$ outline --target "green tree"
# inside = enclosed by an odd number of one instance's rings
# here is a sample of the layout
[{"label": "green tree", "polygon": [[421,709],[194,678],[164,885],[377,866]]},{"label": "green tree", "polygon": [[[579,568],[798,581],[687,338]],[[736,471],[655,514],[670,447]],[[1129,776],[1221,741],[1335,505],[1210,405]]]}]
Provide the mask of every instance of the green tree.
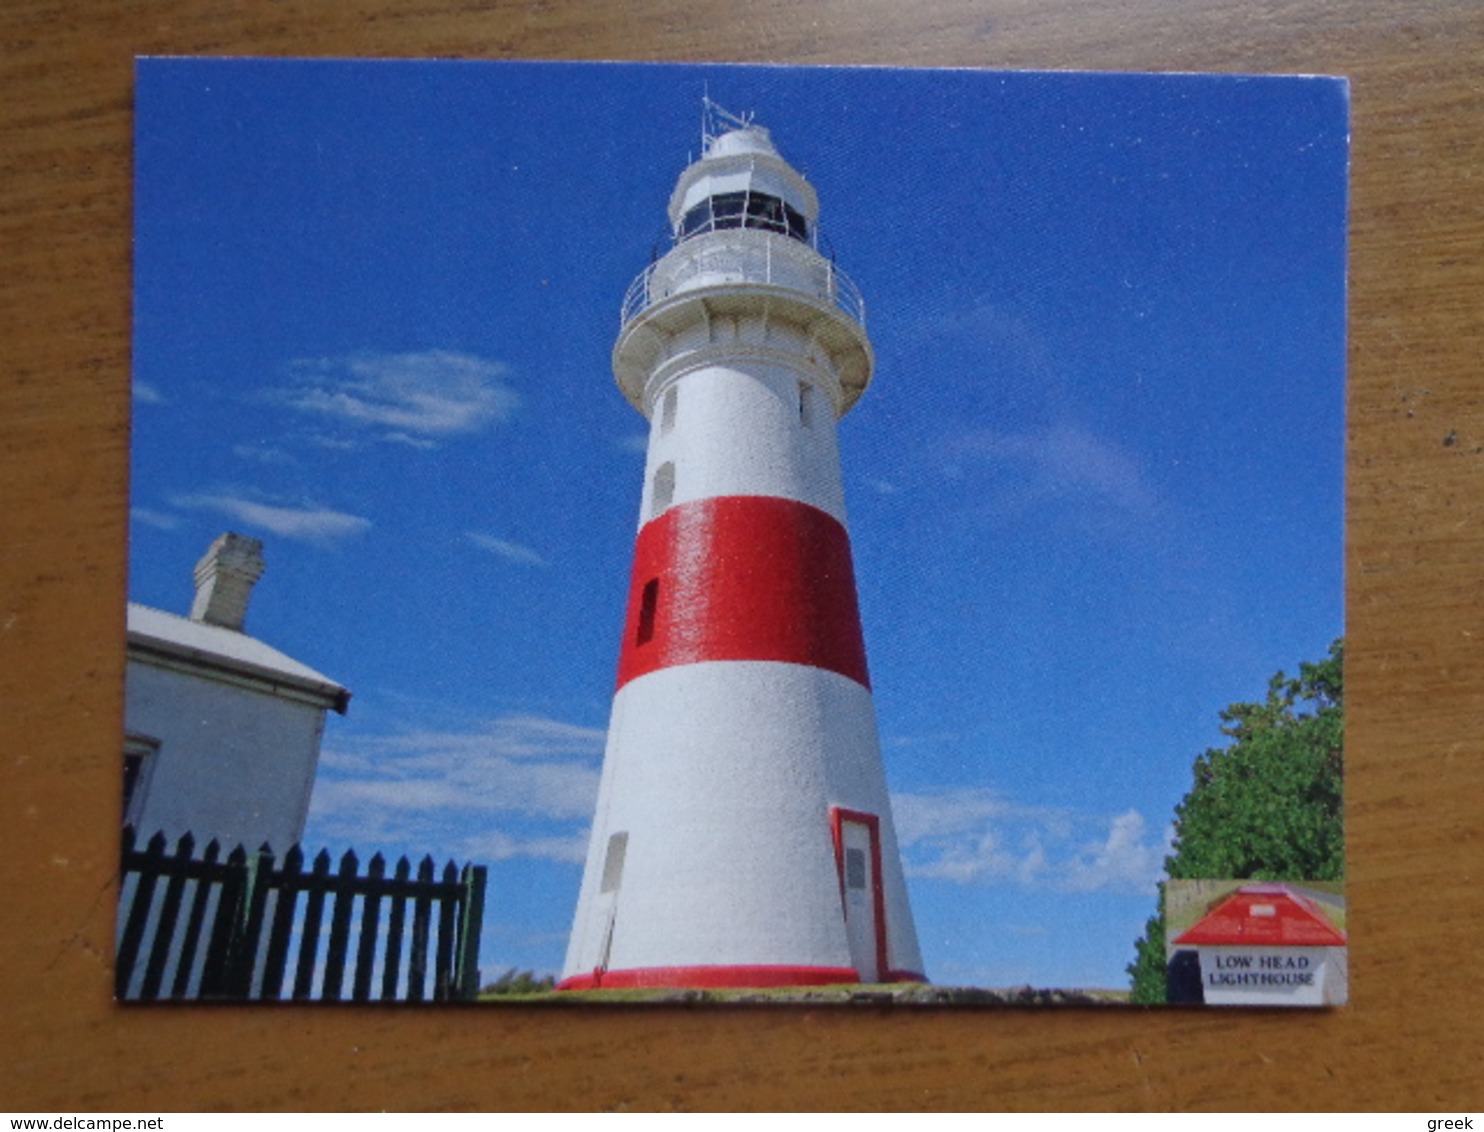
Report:
[{"label": "green tree", "polygon": [[[1164,863],[1169,879],[1341,880],[1344,874],[1343,801],[1343,640],[1335,641],[1325,661],[1302,664],[1296,679],[1279,672],[1270,680],[1264,701],[1234,703],[1220,713],[1222,732],[1233,741],[1226,747],[1208,750],[1194,762],[1194,786],[1176,809],[1174,850]],[[1163,885],[1160,908],[1136,946],[1136,958],[1128,967],[1135,1002],[1165,1002]]]},{"label": "green tree", "polygon": [[1136,943],[1135,960],[1125,968],[1131,979],[1131,1002],[1144,1005],[1165,1003],[1167,997],[1166,982],[1164,908],[1164,885],[1160,883],[1158,908],[1155,915],[1147,921],[1144,934]]}]

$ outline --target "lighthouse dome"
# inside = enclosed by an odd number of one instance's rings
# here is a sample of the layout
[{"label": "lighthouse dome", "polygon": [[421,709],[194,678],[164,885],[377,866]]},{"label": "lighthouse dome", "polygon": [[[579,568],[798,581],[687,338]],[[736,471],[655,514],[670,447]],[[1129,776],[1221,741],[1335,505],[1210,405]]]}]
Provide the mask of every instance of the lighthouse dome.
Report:
[{"label": "lighthouse dome", "polygon": [[763,153],[778,157],[778,153],[772,142],[770,132],[764,127],[752,125],[741,128],[727,131],[711,141],[706,150],[707,156],[720,157],[743,153]]},{"label": "lighthouse dome", "polygon": [[807,243],[818,212],[817,195],[804,177],[779,155],[766,128],[749,124],[709,139],[703,158],[690,165],[681,175],[670,200],[669,215],[675,238],[679,241],[720,229],[753,228],[776,232]]}]

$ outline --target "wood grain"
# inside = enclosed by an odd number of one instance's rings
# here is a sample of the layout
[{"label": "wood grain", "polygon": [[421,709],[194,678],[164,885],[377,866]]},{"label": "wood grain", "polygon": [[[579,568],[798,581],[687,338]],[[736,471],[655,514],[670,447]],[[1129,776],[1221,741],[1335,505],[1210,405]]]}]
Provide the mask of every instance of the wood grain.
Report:
[{"label": "wood grain", "polygon": [[[26,1110],[686,1108],[1381,1108],[1479,1110],[1484,852],[1481,480],[1484,450],[1484,7],[1471,3],[1245,0],[989,0],[754,2],[642,0],[614,9],[567,0],[280,3],[12,0],[0,12],[0,249],[4,360],[0,386],[0,764],[4,771],[0,990],[7,1052],[0,1060],[0,1106]],[[128,434],[129,230],[132,56],[145,53],[766,60],[817,63],[1341,73],[1351,75],[1354,118],[1348,505],[1350,918],[1353,1006],[1322,1014],[759,1010],[116,1009],[108,998],[121,694]]]}]

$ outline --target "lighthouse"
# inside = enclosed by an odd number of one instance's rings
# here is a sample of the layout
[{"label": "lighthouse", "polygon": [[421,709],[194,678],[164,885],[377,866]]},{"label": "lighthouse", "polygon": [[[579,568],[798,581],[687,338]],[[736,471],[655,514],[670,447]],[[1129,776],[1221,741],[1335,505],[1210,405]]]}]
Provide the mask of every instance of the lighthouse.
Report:
[{"label": "lighthouse", "polygon": [[859,399],[872,377],[873,359],[859,291],[818,249],[816,191],[778,152],[766,130],[706,102],[702,156],[682,172],[667,207],[674,246],[636,279],[625,300],[612,366],[621,392],[650,423],[645,474],[616,687],[589,849],[560,987],[765,987],[924,980],[888,798],[857,601],[837,444],[837,422]]}]

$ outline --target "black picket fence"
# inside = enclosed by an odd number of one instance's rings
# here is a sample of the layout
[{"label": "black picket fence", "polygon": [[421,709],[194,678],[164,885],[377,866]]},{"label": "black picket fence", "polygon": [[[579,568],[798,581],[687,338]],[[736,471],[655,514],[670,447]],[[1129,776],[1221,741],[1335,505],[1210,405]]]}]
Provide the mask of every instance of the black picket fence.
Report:
[{"label": "black picket fence", "polygon": [[[194,836],[187,832],[168,853],[166,835],[158,833],[140,850],[133,827],[124,827],[115,992],[120,1000],[176,999],[368,1001],[450,1001],[474,999],[480,982],[477,964],[486,877],[484,866],[446,864],[438,878],[431,857],[424,857],[414,876],[407,857],[400,858],[389,877],[381,853],[371,857],[363,876],[354,851],[346,851],[333,874],[330,853],[322,849],[306,872],[303,850],[295,845],[279,862],[267,845],[254,854],[236,846],[223,860],[215,839],[196,857]],[[323,947],[325,905],[332,898],[327,941]]]}]

